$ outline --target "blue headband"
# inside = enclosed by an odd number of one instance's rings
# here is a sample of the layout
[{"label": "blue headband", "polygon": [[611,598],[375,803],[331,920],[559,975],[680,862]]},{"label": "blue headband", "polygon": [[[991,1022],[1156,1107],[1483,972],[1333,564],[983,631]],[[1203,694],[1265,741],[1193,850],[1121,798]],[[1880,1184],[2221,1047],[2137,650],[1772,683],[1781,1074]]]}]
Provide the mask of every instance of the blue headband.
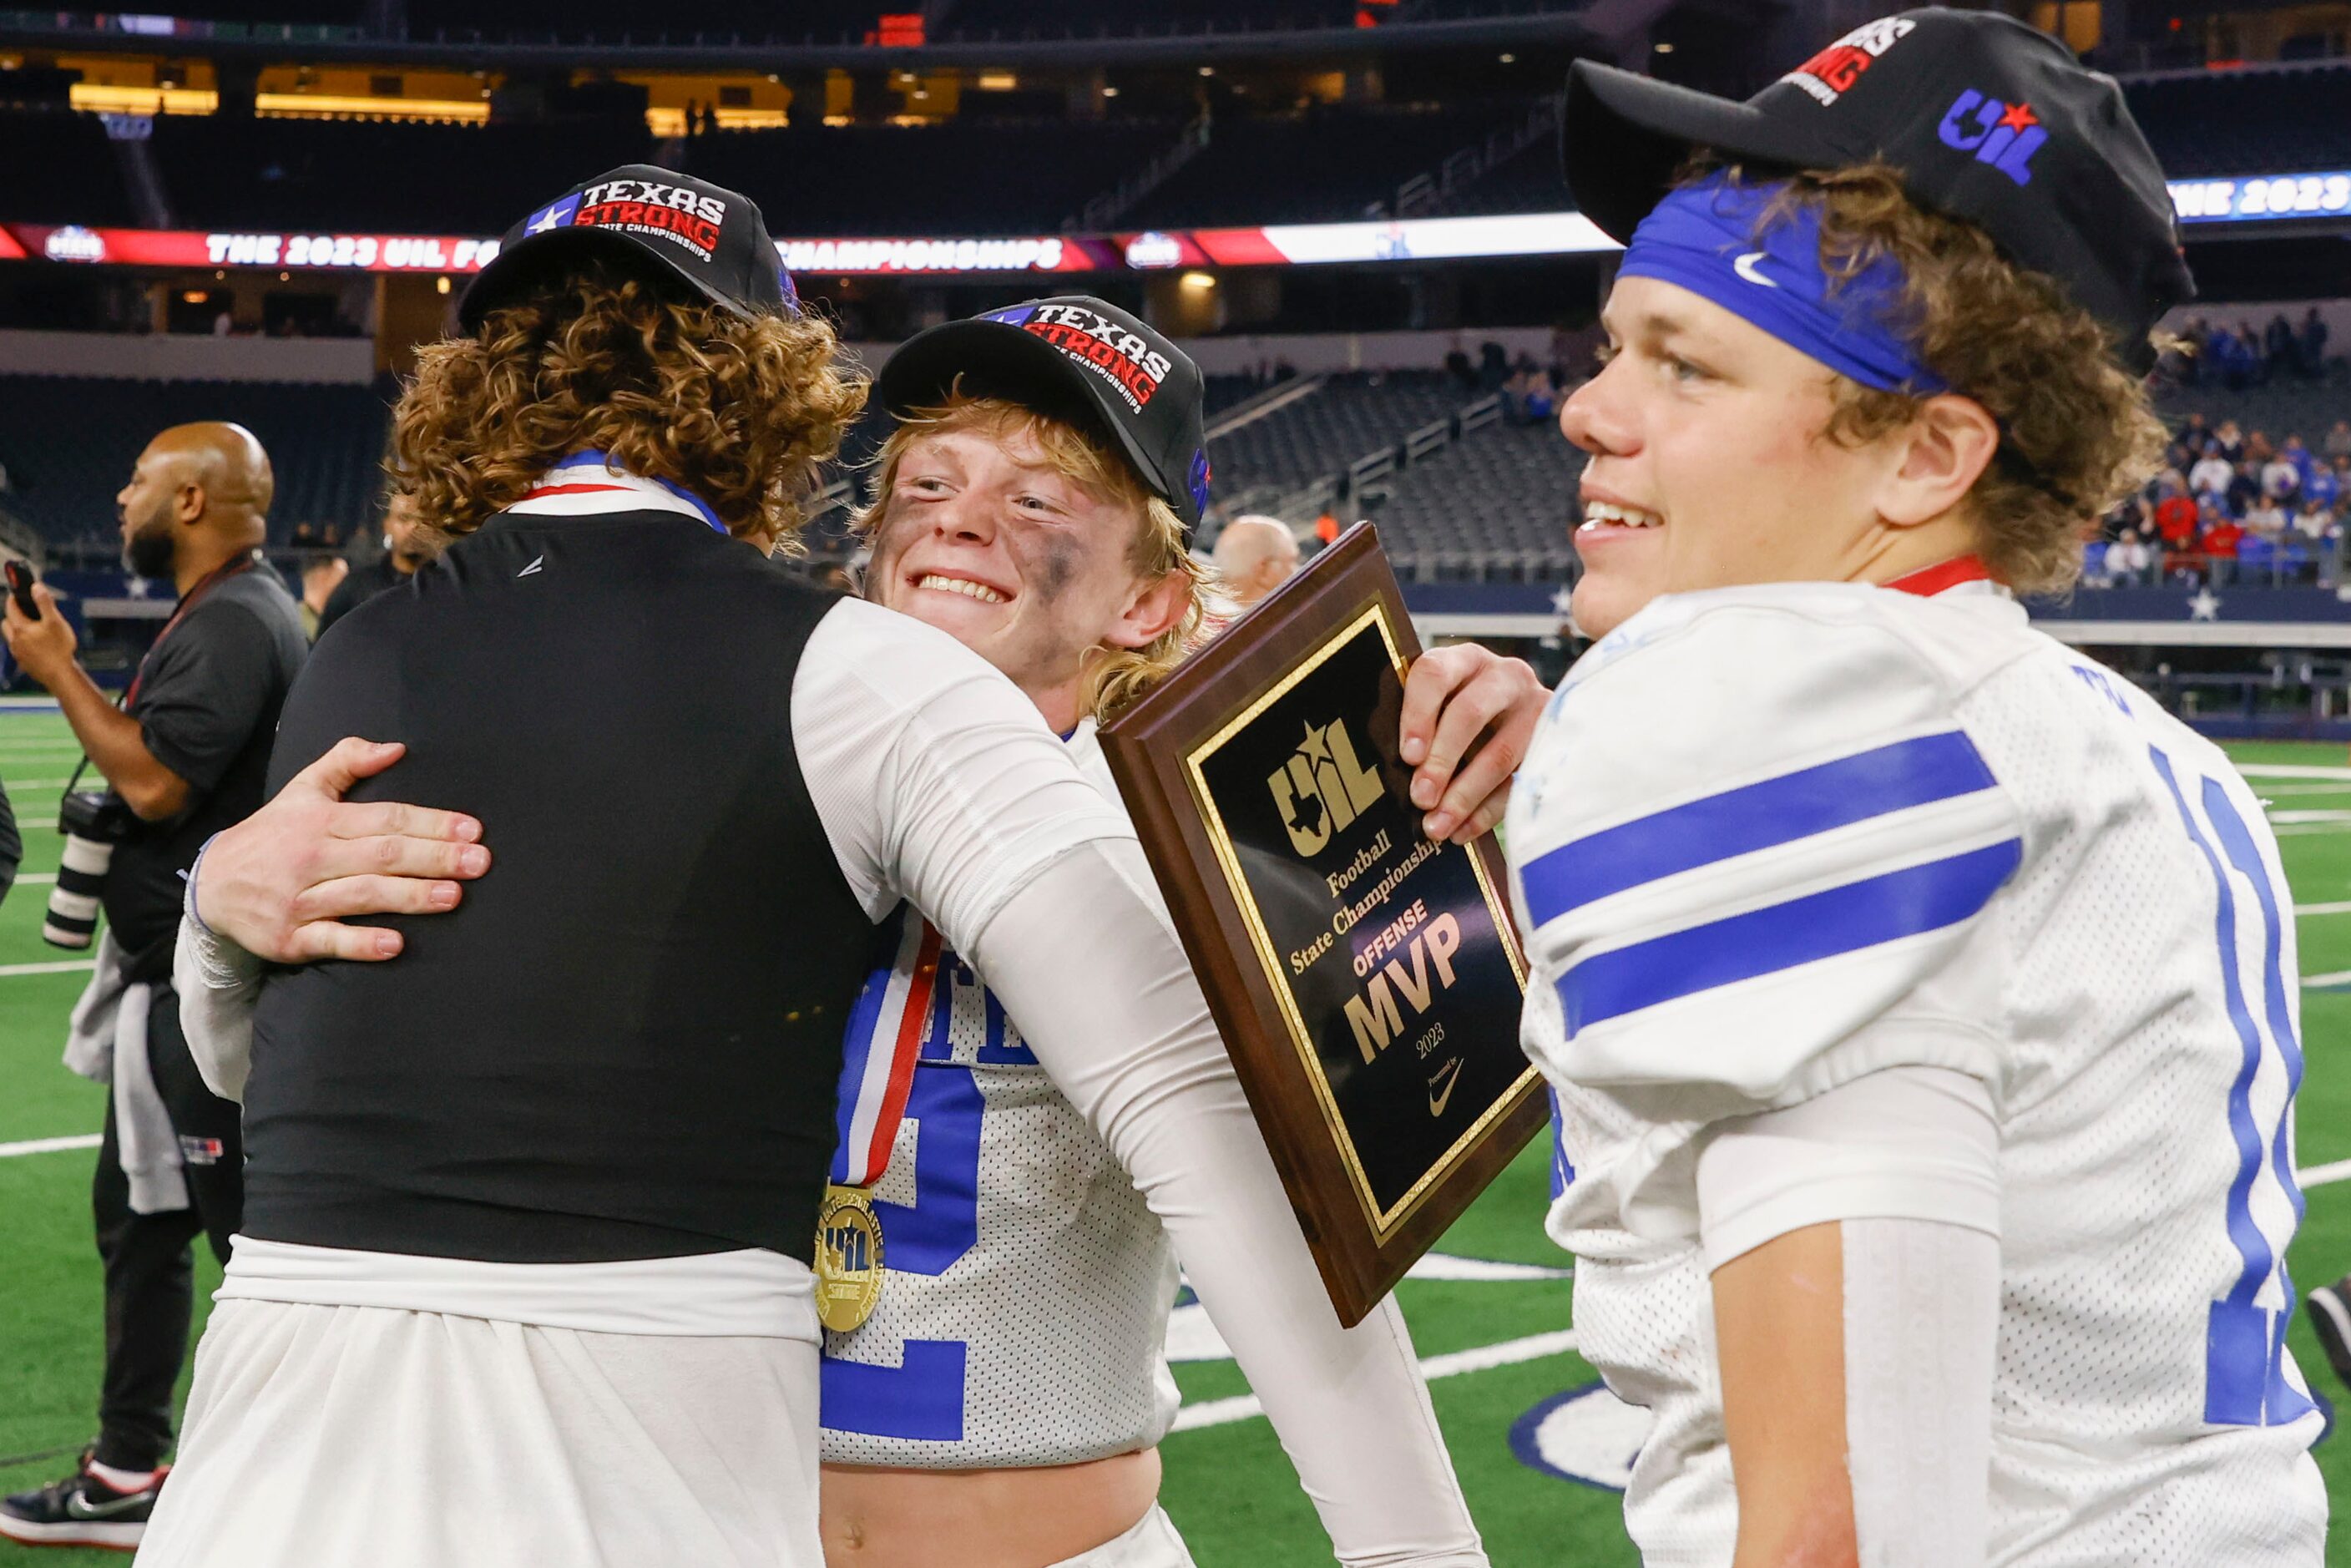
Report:
[{"label": "blue headband", "polygon": [[1888,323],[1900,301],[1903,274],[1896,262],[1882,256],[1834,287],[1822,265],[1818,211],[1804,205],[1778,215],[1764,233],[1756,232],[1764,211],[1783,185],[1736,185],[1719,173],[1696,185],[1673,191],[1639,224],[1618,267],[1618,277],[1647,277],[1681,287],[1733,312],[1774,337],[1865,387],[1920,394],[1949,391],[1948,384],[1918,358],[1913,346]]}]

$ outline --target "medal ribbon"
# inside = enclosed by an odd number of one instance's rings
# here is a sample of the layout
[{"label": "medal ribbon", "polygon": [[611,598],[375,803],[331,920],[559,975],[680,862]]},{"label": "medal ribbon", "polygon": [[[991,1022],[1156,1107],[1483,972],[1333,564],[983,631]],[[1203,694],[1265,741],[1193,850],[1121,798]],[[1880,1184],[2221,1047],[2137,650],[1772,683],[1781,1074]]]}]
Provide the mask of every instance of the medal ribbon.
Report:
[{"label": "medal ribbon", "polygon": [[943,942],[939,933],[910,909],[901,915],[901,937],[892,965],[870,975],[849,1018],[836,1105],[838,1137],[830,1179],[837,1185],[868,1188],[885,1170],[904,1109],[936,988]]}]

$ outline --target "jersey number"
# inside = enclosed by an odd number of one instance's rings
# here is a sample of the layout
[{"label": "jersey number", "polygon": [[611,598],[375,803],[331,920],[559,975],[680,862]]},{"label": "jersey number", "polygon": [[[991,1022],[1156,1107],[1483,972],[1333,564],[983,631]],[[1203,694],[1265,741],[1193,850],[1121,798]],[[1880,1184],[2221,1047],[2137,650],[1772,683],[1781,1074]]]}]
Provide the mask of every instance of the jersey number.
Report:
[{"label": "jersey number", "polygon": [[[925,1060],[915,1070],[904,1117],[917,1124],[914,1206],[877,1201],[887,1269],[929,1276],[941,1275],[977,1243],[980,1131],[984,1102],[969,1067]],[[907,1340],[900,1365],[893,1368],[826,1357],[821,1365],[822,1423],[831,1429],[904,1439],[957,1442],[963,1438],[967,1346],[962,1341]]]},{"label": "jersey number", "polygon": [[[2282,966],[2283,916],[2272,881],[2241,815],[2218,779],[2193,779],[2213,834],[2205,834],[2168,756],[2151,747],[2151,759],[2172,794],[2189,836],[2212,873],[2218,892],[2216,927],[2227,1010],[2241,1046],[2241,1063],[2228,1098],[2228,1122],[2240,1158],[2226,1199],[2227,1232],[2242,1265],[2228,1295],[2210,1304],[2208,1329],[2205,1420],[2220,1426],[2282,1425],[2311,1411],[2312,1404],[2283,1377],[2283,1339],[2296,1300],[2285,1262],[2253,1220],[2250,1202],[2265,1155],[2300,1223],[2304,1205],[2292,1166],[2290,1119],[2304,1066],[2289,1008]],[[2251,1093],[2266,1049],[2249,996],[2255,988],[2286,1076],[2287,1092],[2275,1126],[2265,1132],[2256,1122]],[[2237,932],[2238,907],[2229,869],[2242,874],[2255,892],[2262,933],[2262,964],[2258,977],[2241,974]],[[2279,1283],[2281,1308],[2258,1305],[2262,1289],[2273,1275]]]}]

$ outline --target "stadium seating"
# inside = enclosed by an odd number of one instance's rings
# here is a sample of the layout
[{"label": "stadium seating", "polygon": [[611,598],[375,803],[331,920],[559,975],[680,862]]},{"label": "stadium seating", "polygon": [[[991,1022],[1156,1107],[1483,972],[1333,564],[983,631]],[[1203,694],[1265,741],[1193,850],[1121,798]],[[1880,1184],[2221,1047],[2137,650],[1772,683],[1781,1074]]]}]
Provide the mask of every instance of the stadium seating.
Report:
[{"label": "stadium seating", "polygon": [[1524,117],[1525,103],[1507,100],[1462,108],[1317,108],[1295,116],[1225,116],[1212,123],[1208,143],[1121,222],[1123,227],[1157,228],[1361,220],[1393,202],[1398,185],[1416,175],[1433,172],[1447,156]]},{"label": "stadium seating", "polygon": [[68,110],[0,110],[0,146],[7,149],[6,168],[0,177],[1,218],[24,223],[122,226],[134,222],[129,193],[98,115]]},{"label": "stadium seating", "polygon": [[2351,67],[2336,67],[2163,78],[2132,82],[2125,88],[2127,101],[2168,174],[2176,178],[2331,170],[2351,166]]},{"label": "stadium seating", "polygon": [[1396,444],[1415,429],[1447,416],[1467,399],[1458,382],[1437,372],[1402,372],[1384,375],[1364,373],[1331,377],[1319,391],[1248,423],[1209,444],[1217,495],[1233,497],[1263,486],[1290,492],[1344,468],[1365,454]]},{"label": "stadium seating", "polygon": [[1180,127],[1171,120],[1106,121],[1074,134],[1068,122],[961,120],[937,127],[851,126],[720,131],[693,139],[685,146],[688,172],[751,194],[778,233],[805,236],[991,235],[1056,231],[1089,199],[1174,143]]},{"label": "stadium seating", "polygon": [[1385,499],[1372,495],[1356,509],[1374,519],[1399,571],[1419,580],[1562,580],[1571,575],[1574,559],[1569,541],[1577,483],[1585,455],[1563,439],[1554,423],[1512,425],[1497,421],[1469,431],[1453,443],[1376,482]]},{"label": "stadium seating", "polygon": [[1351,26],[1355,9],[1353,0],[1282,0],[1270,5],[1259,0],[1159,0],[1148,6],[1105,6],[1097,0],[959,0],[938,36],[967,40],[1052,38],[1070,36],[1131,37],[1223,30],[1292,30]]},{"label": "stadium seating", "polygon": [[2273,439],[2294,432],[2314,440],[2339,419],[2351,418],[2351,389],[2338,380],[2310,382],[2282,375],[2266,384],[2233,390],[2219,386],[2168,387],[2158,394],[2158,406],[2174,423],[2189,413],[2203,413],[2210,423],[2233,418],[2243,429],[2266,431]]},{"label": "stadium seating", "polygon": [[277,485],[270,518],[272,541],[283,543],[299,522],[345,536],[377,518],[387,426],[385,390],[362,386],[130,382],[100,379],[0,377],[0,405],[10,413],[0,423],[0,462],[9,476],[8,508],[56,544],[111,540],[118,526],[114,497],[149,437],[168,425],[201,420],[233,420],[254,431],[270,455]]},{"label": "stadium seating", "polygon": [[495,235],[528,209],[595,172],[650,158],[653,140],[642,123],[601,120],[489,126],[168,116],[157,119],[152,145],[177,221],[192,226],[298,231],[306,229]]}]

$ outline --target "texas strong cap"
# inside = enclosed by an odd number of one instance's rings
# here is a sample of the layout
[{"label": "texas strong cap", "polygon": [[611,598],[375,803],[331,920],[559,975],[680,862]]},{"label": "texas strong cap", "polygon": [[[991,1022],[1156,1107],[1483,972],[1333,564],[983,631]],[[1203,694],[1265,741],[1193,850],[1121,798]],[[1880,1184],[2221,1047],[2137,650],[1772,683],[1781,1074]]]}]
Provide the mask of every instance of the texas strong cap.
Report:
[{"label": "texas strong cap", "polygon": [[683,289],[743,317],[798,312],[798,298],[758,209],[748,196],[652,165],[627,165],[609,172],[533,211],[506,234],[499,253],[474,279],[459,304],[459,321],[467,332],[475,329],[486,314],[594,256],[608,259],[661,286]]},{"label": "texas strong cap", "polygon": [[1606,233],[1624,241],[1667,190],[1677,167],[1697,147],[1744,164],[1827,170],[1882,160],[1896,170],[1915,203],[1981,226],[2019,266],[2049,276],[2115,335],[2123,361],[2144,372],[2155,358],[2147,333],[2168,308],[2194,296],[2164,175],[2111,78],[2083,68],[2055,38],[1998,13],[1929,8],[1881,17],[1849,33],[1742,104],[1582,60],[1572,68],[1562,137],[1565,174],[1580,208]]},{"label": "texas strong cap", "polygon": [[1107,433],[1152,491],[1167,503],[1183,524],[1187,542],[1207,507],[1210,475],[1203,434],[1205,382],[1196,363],[1177,345],[1135,317],[1096,298],[1059,297],[1036,300],[929,329],[906,340],[888,360],[875,381],[876,400],[893,415],[943,403],[955,389],[972,396],[997,396],[1079,426]]}]

